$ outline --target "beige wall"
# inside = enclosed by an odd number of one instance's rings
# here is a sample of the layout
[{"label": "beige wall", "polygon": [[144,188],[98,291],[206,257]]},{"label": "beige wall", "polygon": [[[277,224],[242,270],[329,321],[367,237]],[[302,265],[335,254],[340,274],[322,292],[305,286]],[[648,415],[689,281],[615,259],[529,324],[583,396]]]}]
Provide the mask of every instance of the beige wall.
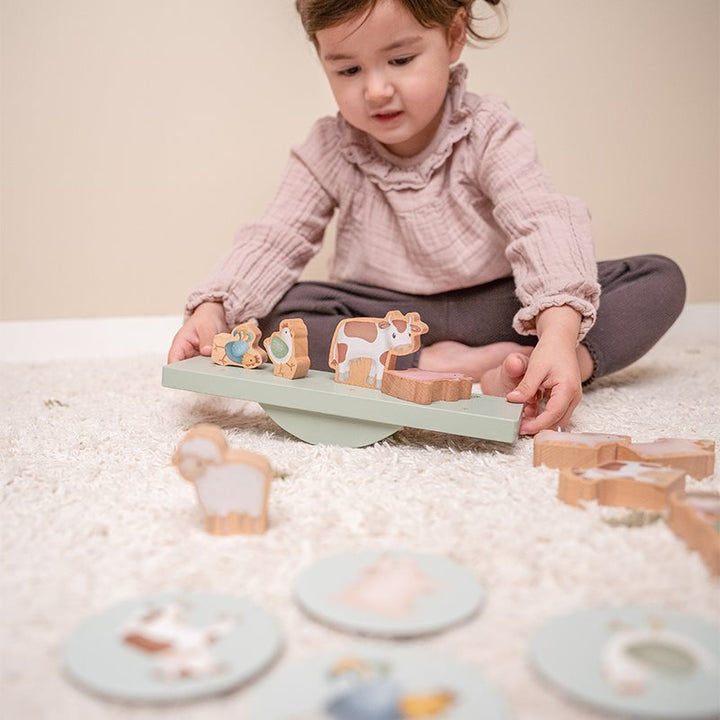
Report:
[{"label": "beige wall", "polygon": [[[288,0],[0,0],[1,49],[1,318],[7,320],[72,317],[173,314],[180,311],[187,291],[199,280],[231,240],[237,224],[260,213],[273,192],[291,144],[302,140],[316,116],[334,111],[332,97]],[[669,253],[685,268],[692,301],[718,301],[720,227],[719,0],[542,0],[513,0],[509,36],[490,50],[466,50],[472,91],[502,93],[535,134],[545,166],[563,191],[582,196],[592,208],[598,258],[645,252]],[[309,274],[323,275],[325,257],[313,261]]]}]

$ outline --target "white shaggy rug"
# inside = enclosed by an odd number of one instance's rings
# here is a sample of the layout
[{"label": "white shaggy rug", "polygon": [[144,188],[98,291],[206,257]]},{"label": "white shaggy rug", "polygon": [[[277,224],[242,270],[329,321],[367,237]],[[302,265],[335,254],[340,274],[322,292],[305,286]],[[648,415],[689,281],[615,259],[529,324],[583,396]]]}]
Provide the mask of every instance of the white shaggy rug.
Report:
[{"label": "white shaggy rug", "polygon": [[[208,591],[246,596],[275,615],[285,636],[285,649],[275,669],[322,651],[339,648],[356,640],[307,619],[291,600],[292,581],[311,561],[347,550],[393,548],[447,555],[477,573],[485,588],[488,602],[472,621],[448,632],[404,644],[431,648],[477,670],[502,694],[514,718],[521,720],[580,720],[605,717],[568,701],[537,677],[527,660],[527,642],[536,626],[557,614],[601,603],[635,603],[685,610],[716,621],[720,615],[720,584],[710,578],[698,554],[689,552],[660,518],[633,527],[635,517],[622,510],[572,508],[556,500],[556,471],[532,467],[532,442],[525,438],[510,446],[408,429],[372,447],[356,449],[307,445],[283,433],[256,405],[167,389],[160,386],[161,355],[104,360],[2,365],[2,537],[0,593],[2,612],[0,715],[11,720],[126,718],[244,718],[256,683],[223,697],[171,708],[132,707],[106,702],[81,692],[61,674],[59,661],[66,636],[88,615],[141,594],[178,590]],[[667,338],[635,366],[597,383],[576,413],[572,430],[629,434],[638,442],[664,436],[720,439],[719,347],[713,342]],[[206,535],[192,489],[169,464],[173,449],[188,428],[199,422],[215,422],[227,430],[231,446],[266,454],[274,469],[269,530],[263,537]],[[688,486],[720,489],[715,477]]]}]

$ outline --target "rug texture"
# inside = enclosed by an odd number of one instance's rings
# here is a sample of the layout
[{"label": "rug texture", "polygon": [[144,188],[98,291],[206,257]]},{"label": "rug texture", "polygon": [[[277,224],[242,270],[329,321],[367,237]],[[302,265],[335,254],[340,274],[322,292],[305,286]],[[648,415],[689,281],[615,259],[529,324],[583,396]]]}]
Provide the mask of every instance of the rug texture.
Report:
[{"label": "rug texture", "polygon": [[[527,644],[534,629],[553,616],[598,604],[643,604],[688,611],[717,622],[720,615],[720,588],[699,557],[670,531],[663,516],[590,506],[580,510],[557,500],[557,471],[532,467],[532,440],[523,438],[511,446],[406,428],[375,446],[358,449],[303,444],[277,427],[258,405],[163,388],[160,383],[161,356],[125,359],[2,366],[2,574],[2,674],[0,715],[14,719],[174,718],[246,718],[252,695],[264,678],[223,697],[168,709],[126,706],[101,700],[79,690],[61,673],[62,644],[78,622],[108,606],[143,594],[179,590],[227,593],[245,596],[274,614],[285,637],[285,649],[274,669],[358,641],[308,619],[292,600],[292,584],[300,572],[318,558],[356,549],[402,549],[445,555],[477,573],[488,596],[482,611],[468,623],[444,633],[403,643],[431,649],[472,667],[499,691],[517,720],[580,720],[605,717],[563,697],[539,678],[528,661]],[[670,436],[720,440],[718,345],[664,340],[643,360],[588,389],[570,430],[628,434],[637,442]],[[169,463],[175,446],[190,427],[205,421],[225,428],[231,446],[265,454],[273,466],[269,530],[265,535],[220,537],[206,535],[193,490]],[[688,480],[689,488],[720,489],[716,475],[702,481]]]}]

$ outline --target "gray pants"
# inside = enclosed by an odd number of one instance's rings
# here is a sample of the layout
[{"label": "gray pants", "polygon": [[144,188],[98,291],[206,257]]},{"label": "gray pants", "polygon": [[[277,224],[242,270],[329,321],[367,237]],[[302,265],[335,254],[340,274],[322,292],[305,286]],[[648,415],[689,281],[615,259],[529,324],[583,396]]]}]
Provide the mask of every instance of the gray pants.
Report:
[{"label": "gray pants", "polygon": [[[512,329],[512,319],[521,306],[514,292],[514,280],[509,277],[473,287],[432,295],[411,295],[376,287],[351,283],[298,282],[281,299],[271,313],[259,322],[264,335],[273,332],[283,318],[302,318],[308,327],[309,351],[312,369],[329,371],[328,356],[332,338],[339,320],[350,317],[383,317],[389,310],[418,311],[430,330],[421,338],[424,346],[445,340],[454,340],[470,346],[480,346],[501,341],[511,341],[525,345],[535,345],[536,336],[521,336]],[[583,341],[594,360],[595,368],[592,379],[606,375],[629,365],[644,355],[672,325],[682,310],[685,299],[685,283],[681,270],[672,260],[658,255],[646,255],[598,263],[598,277],[603,291],[596,322]],[[397,368],[407,367],[417,363],[417,354],[398,358]]]}]

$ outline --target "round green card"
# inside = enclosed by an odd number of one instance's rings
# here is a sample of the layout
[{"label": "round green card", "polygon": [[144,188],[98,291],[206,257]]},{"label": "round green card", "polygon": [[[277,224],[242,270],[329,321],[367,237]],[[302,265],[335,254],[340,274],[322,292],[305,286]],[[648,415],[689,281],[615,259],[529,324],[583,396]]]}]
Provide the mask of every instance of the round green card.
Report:
[{"label": "round green card", "polygon": [[530,656],[535,667],[546,679],[573,698],[587,703],[600,709],[633,717],[682,720],[720,717],[720,626],[684,613],[650,607],[613,606],[588,609],[552,619],[534,633],[530,646]]},{"label": "round green card", "polygon": [[231,596],[196,593],[169,593],[141,597],[109,608],[84,620],[71,635],[64,649],[64,665],[71,678],[83,688],[103,696],[123,701],[156,703],[177,702],[225,692],[253,678],[272,662],[281,649],[281,637],[275,622],[266,612],[245,599]]},{"label": "round green card", "polygon": [[398,551],[363,551],[334,556],[318,562],[301,573],[295,583],[295,597],[300,606],[311,616],[337,629],[380,637],[411,637],[440,631],[469,619],[478,611],[485,599],[479,579],[465,567],[445,557]]}]

